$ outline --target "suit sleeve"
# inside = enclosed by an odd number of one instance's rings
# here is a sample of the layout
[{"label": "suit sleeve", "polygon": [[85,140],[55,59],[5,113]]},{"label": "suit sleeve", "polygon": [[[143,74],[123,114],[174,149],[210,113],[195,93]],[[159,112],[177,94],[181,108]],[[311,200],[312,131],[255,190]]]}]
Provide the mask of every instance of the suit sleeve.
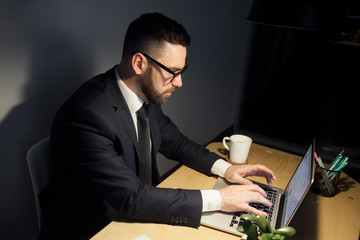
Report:
[{"label": "suit sleeve", "polygon": [[73,180],[78,180],[87,184],[118,211],[120,217],[130,218],[139,221],[163,223],[195,227],[199,226],[202,206],[201,195],[200,191],[196,190],[170,189],[158,188],[148,185],[142,185],[133,170],[128,167],[125,160],[125,154],[130,151],[128,143],[130,141],[125,132],[116,135],[113,130],[113,122],[104,117],[112,111],[99,113],[93,110],[97,108],[95,103],[90,107],[72,107],[69,109],[63,109],[55,121],[51,137],[53,150],[64,167],[66,175],[73,176]]},{"label": "suit sleeve", "polygon": [[160,123],[161,139],[161,143],[160,152],[166,157],[178,161],[183,164],[189,167],[208,175],[211,175],[211,169],[216,160],[218,160],[220,157],[214,153],[210,152],[210,151],[199,144],[191,140],[187,137],[182,134],[174,123],[165,115],[163,113],[159,106],[157,109],[158,122]]}]

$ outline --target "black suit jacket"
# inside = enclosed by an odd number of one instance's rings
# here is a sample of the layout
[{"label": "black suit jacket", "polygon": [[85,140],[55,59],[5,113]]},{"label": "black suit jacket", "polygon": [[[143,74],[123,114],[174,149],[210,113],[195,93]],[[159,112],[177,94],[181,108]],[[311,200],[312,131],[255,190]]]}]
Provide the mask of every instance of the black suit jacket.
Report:
[{"label": "black suit jacket", "polygon": [[[112,220],[121,219],[145,222],[153,222],[197,227],[200,222],[202,203],[200,190],[164,189],[142,184],[138,178],[138,148],[135,127],[127,105],[116,80],[114,67],[106,73],[99,75],[83,84],[60,109],[55,118],[51,133],[51,143],[56,169],[56,182],[42,194],[42,201],[44,212],[44,225],[40,234],[41,239],[88,239]],[[159,174],[157,168],[156,155],[159,151],[167,158],[176,160],[183,164],[209,175],[212,165],[219,157],[200,146],[183,135],[169,118],[163,114],[160,105],[150,104],[149,108],[152,148],[153,183],[159,183]]]}]

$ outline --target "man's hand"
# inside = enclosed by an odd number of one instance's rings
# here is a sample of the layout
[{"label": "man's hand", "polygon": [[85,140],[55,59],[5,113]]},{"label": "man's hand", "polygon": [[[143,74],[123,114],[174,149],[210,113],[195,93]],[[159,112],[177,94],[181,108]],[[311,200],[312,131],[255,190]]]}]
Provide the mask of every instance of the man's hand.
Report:
[{"label": "man's hand", "polygon": [[257,185],[253,184],[251,185],[231,185],[225,188],[219,190],[220,194],[222,198],[221,210],[226,212],[245,211],[252,214],[259,215],[268,215],[264,212],[256,209],[250,206],[249,203],[259,203],[269,207],[272,206],[272,203],[266,199],[266,192]]},{"label": "man's hand", "polygon": [[228,168],[224,176],[229,182],[242,184],[244,185],[253,184],[252,182],[246,179],[245,178],[245,177],[250,176],[260,176],[265,177],[266,180],[269,185],[272,185],[272,180],[276,180],[276,178],[273,172],[268,168],[262,165],[258,164],[256,165],[233,165]]},{"label": "man's hand", "polygon": [[258,210],[250,206],[249,203],[259,203],[269,207],[273,204],[266,199],[266,195],[265,191],[244,177],[251,176],[260,176],[265,177],[266,181],[270,186],[272,184],[272,180],[277,180],[273,172],[273,171],[262,165],[233,165],[227,169],[224,176],[229,182],[243,184],[241,185],[232,185],[225,188],[219,190],[222,200],[221,210],[226,212],[243,211],[257,215],[266,215],[266,213]]}]

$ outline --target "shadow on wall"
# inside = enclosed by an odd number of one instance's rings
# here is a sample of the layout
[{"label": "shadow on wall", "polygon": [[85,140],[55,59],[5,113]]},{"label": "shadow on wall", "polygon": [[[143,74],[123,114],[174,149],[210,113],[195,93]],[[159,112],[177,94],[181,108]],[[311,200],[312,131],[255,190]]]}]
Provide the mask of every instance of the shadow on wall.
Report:
[{"label": "shadow on wall", "polygon": [[29,44],[32,52],[30,62],[30,75],[24,91],[24,101],[12,109],[0,124],[0,151],[1,155],[0,166],[0,185],[1,189],[0,220],[0,239],[35,239],[38,231],[34,198],[31,181],[26,160],[26,153],[30,147],[43,138],[49,135],[51,125],[54,115],[60,106],[80,84],[89,78],[88,73],[92,66],[91,47],[75,38],[70,37],[57,29],[49,28],[34,33]]}]

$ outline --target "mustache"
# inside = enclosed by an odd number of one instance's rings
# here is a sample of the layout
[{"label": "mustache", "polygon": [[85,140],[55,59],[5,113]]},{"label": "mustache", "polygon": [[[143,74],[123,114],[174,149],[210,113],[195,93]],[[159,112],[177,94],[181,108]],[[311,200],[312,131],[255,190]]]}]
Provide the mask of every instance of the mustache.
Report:
[{"label": "mustache", "polygon": [[171,93],[175,91],[176,89],[176,87],[171,87],[171,88],[165,91],[165,93]]}]

